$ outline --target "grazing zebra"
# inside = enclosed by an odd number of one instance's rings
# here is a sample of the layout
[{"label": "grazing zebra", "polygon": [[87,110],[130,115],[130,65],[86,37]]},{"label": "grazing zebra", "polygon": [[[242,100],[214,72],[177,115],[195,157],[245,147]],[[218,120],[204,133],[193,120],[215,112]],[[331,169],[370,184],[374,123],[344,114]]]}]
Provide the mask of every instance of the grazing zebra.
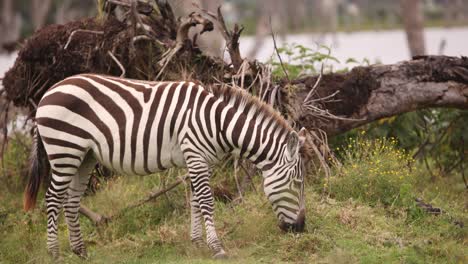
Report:
[{"label": "grazing zebra", "polygon": [[51,183],[46,193],[47,213],[48,250],[54,257],[58,257],[57,218],[63,205],[72,251],[83,257],[87,255],[80,230],[78,211],[81,197],[86,189],[90,172],[98,162],[122,174],[145,175],[173,167],[187,167],[191,186],[191,240],[197,244],[202,243],[202,220],[205,225],[207,243],[215,257],[225,257],[225,252],[216,232],[213,219],[214,203],[209,181],[212,166],[230,154],[250,160],[263,174],[265,192],[279,221],[281,230],[303,231],[305,218],[303,185],[304,163],[300,153],[306,131],[295,132],[280,115],[270,107],[240,89],[218,88],[208,91],[198,84],[191,82],[150,82],[90,74],[83,74],[70,77],[56,84],[45,93],[38,106],[36,116],[35,144],[31,158],[30,180],[25,192],[24,210],[34,207],[40,183],[45,174],[52,172]]}]

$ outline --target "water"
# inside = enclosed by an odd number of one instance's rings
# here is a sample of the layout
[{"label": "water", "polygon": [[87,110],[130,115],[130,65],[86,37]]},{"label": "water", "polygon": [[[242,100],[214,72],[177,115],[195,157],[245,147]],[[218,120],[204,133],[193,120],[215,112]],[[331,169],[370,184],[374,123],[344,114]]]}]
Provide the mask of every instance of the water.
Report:
[{"label": "water", "polygon": [[[322,43],[332,48],[331,55],[337,58],[342,63],[333,63],[339,68],[353,65],[343,65],[348,58],[353,58],[360,62],[367,58],[371,63],[380,62],[386,64],[392,64],[400,61],[407,60],[410,58],[404,31],[400,30],[389,30],[385,31],[365,31],[348,33],[338,32],[335,38],[335,44],[331,35],[326,35]],[[442,40],[446,40],[446,45],[443,51],[443,55],[458,56],[463,55],[468,56],[468,27],[459,27],[455,28],[425,28],[425,35],[426,43],[428,54],[439,55],[439,47]],[[277,36],[277,45],[281,46],[285,43],[296,43],[314,49],[316,49],[319,36],[315,34],[291,34],[282,39]],[[269,60],[274,51],[274,48],[271,36],[267,36],[262,46],[257,55],[258,60],[265,62]],[[13,64],[17,54],[7,55],[3,54],[0,57],[0,79],[4,74]],[[254,36],[247,36],[240,39],[240,50],[242,56],[246,56],[254,44]]]},{"label": "water", "polygon": [[[349,58],[353,58],[360,62],[366,59],[373,63],[379,62],[386,64],[393,64],[410,58],[405,32],[402,30],[389,30],[387,31],[367,31],[347,33],[340,32],[335,36],[336,42],[330,35],[326,35],[322,43],[331,48],[331,55],[337,58],[342,63],[334,63],[338,69],[347,66],[343,63]],[[426,46],[428,54],[435,55],[439,55],[439,47],[442,40],[445,40],[446,44],[442,54],[452,56],[468,55],[468,27],[459,27],[457,28],[425,28],[425,34]],[[296,34],[288,36],[283,40],[277,36],[276,39],[278,48],[285,43],[291,44],[296,43],[312,49],[316,49],[319,36],[315,34]],[[265,38],[264,44],[257,54],[257,59],[263,62],[269,60],[274,51],[274,47],[271,36]],[[246,56],[254,44],[254,37],[249,37],[240,38],[240,49],[242,56]]]},{"label": "water", "polygon": [[9,70],[13,65],[17,55],[16,53],[11,53],[13,54],[0,54],[0,78],[2,78],[3,77],[5,72]]}]

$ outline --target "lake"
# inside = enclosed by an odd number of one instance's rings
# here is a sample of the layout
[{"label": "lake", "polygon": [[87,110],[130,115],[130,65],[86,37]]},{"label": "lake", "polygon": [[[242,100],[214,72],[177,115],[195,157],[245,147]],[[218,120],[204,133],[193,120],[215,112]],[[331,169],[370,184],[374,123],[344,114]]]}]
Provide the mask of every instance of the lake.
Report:
[{"label": "lake", "polygon": [[[367,31],[344,33],[346,32],[338,32],[335,37],[336,41],[333,40],[330,34],[326,35],[322,43],[331,48],[331,56],[335,57],[342,63],[333,63],[338,68],[345,67],[344,62],[349,58],[353,58],[360,62],[366,59],[373,63],[378,62],[386,64],[390,64],[409,59],[410,57],[404,30],[387,30],[385,31]],[[468,55],[468,27],[459,27],[455,28],[425,28],[425,34],[426,46],[428,54],[434,55],[438,55],[441,41],[445,41],[446,45],[441,54],[453,56]],[[319,35],[315,34],[295,34],[293,35],[287,35],[284,40],[276,35],[277,46],[280,47],[286,43],[290,44],[296,43],[312,49],[316,49]],[[268,36],[256,57],[261,61],[268,61],[274,51],[274,46],[271,36]],[[254,44],[254,37],[241,37],[240,44],[241,55],[247,54]]]},{"label": "lake", "polygon": [[[345,65],[344,62],[349,58],[353,58],[360,62],[366,59],[373,63],[378,62],[389,64],[409,59],[409,52],[407,46],[406,37],[404,31],[400,30],[387,30],[383,31],[367,31],[344,33],[346,32],[337,32],[335,44],[330,34],[323,37],[323,43],[331,48],[331,55],[337,58],[342,63],[333,63],[335,68],[350,67],[354,65]],[[455,27],[453,28],[425,28],[425,35],[426,43],[428,54],[438,55],[441,41],[447,42],[443,51],[443,55],[458,56],[463,55],[468,56],[468,27]],[[288,35],[283,39],[278,36],[276,37],[278,47],[282,46],[286,43],[296,43],[312,49],[317,49],[317,44],[318,34],[294,34]],[[256,57],[263,62],[268,61],[274,51],[274,46],[270,36],[267,36],[263,44]],[[0,56],[0,78],[14,64],[15,54],[7,55],[4,54]],[[254,44],[254,36],[247,36],[240,39],[240,48],[242,56],[246,56]]]}]

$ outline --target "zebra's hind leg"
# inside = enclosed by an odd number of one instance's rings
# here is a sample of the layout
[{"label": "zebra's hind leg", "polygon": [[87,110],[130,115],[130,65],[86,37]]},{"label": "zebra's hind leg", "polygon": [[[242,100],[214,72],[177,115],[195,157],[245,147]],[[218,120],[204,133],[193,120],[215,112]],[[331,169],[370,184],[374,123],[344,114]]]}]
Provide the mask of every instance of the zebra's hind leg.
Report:
[{"label": "zebra's hind leg", "polygon": [[199,247],[203,246],[204,242],[202,236],[203,235],[202,216],[198,202],[194,198],[194,189],[192,183],[191,186],[191,202],[190,200],[191,208],[191,230],[190,234],[192,243]]},{"label": "zebra's hind leg", "polygon": [[76,173],[78,167],[68,166],[64,167],[64,164],[58,164],[55,162],[51,162],[52,175],[49,187],[46,193],[47,215],[47,249],[54,259],[58,259],[59,255],[58,228],[58,216],[61,210],[66,197],[69,185]]},{"label": "zebra's hind leg", "polygon": [[72,251],[79,256],[83,258],[87,258],[87,253],[82,236],[80,228],[79,217],[80,200],[86,189],[90,178],[90,174],[97,162],[92,153],[88,153],[81,165],[78,169],[77,173],[73,178],[69,186],[67,199],[65,202],[64,207],[65,219],[68,227],[70,244]]}]

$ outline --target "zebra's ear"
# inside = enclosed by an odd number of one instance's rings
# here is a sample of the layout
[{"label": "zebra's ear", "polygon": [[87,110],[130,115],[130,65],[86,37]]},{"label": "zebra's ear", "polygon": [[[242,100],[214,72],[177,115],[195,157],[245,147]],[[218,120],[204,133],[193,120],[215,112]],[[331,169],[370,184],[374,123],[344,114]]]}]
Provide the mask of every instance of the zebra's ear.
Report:
[{"label": "zebra's ear", "polygon": [[303,126],[298,133],[299,139],[299,145],[300,147],[304,146],[305,140],[306,142],[307,135],[307,131]]},{"label": "zebra's ear", "polygon": [[293,131],[289,133],[287,141],[287,153],[289,157],[290,158],[291,158],[297,155],[298,152],[300,147],[300,138],[297,132]]}]

